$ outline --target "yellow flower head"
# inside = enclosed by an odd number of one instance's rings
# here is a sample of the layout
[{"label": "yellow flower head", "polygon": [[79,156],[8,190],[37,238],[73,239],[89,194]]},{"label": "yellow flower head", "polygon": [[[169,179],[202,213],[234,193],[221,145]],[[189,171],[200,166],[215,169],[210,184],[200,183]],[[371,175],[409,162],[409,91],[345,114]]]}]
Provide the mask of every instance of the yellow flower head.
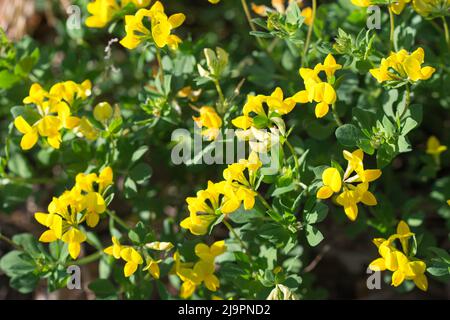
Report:
[{"label": "yellow flower head", "polygon": [[64,128],[67,129],[73,129],[80,124],[80,119],[71,115],[70,107],[75,99],[85,100],[91,93],[91,84],[88,79],[82,83],[78,84],[72,81],[61,82],[54,85],[48,92],[36,83],[31,86],[27,97],[23,99],[23,104],[33,104],[36,108],[39,116],[38,120],[31,124],[23,117],[19,116],[14,120],[14,124],[17,130],[24,135],[21,140],[20,146],[24,150],[29,150],[36,144],[40,136],[45,138],[52,148],[59,149],[62,138],[60,130]]},{"label": "yellow flower head", "polygon": [[[373,206],[377,204],[376,197],[368,190],[369,183],[377,179],[381,176],[381,170],[375,169],[364,170],[363,161],[364,154],[362,150],[358,149],[352,153],[344,149],[343,154],[348,163],[346,170],[342,178],[338,169],[334,168],[328,168],[323,171],[322,176],[322,180],[323,186],[318,189],[316,196],[319,199],[328,199],[335,193],[340,193],[336,198],[336,203],[343,207],[346,215],[352,221],[356,220],[358,213],[358,203],[362,203],[369,206]],[[352,177],[352,173],[355,173]]]},{"label": "yellow flower head", "polygon": [[[143,41],[147,39],[152,39],[157,47],[162,48],[167,46],[171,49],[177,49],[181,40],[178,36],[171,34],[172,30],[180,26],[185,21],[185,15],[181,13],[174,14],[169,17],[164,13],[164,7],[160,1],[156,1],[150,9],[139,9],[135,15],[125,15],[125,25],[126,37],[119,42],[125,47],[129,49],[134,49]],[[151,32],[143,23],[144,16],[150,18],[151,28]]]},{"label": "yellow flower head", "polygon": [[[337,95],[335,90],[331,83],[332,80],[336,71],[342,68],[341,64],[337,64],[333,56],[330,53],[325,59],[323,64],[321,63],[317,64],[314,69],[302,68],[299,71],[300,75],[304,81],[305,89],[296,93],[293,97],[296,103],[307,103],[316,102],[315,111],[316,118],[322,118],[329,112],[329,106],[335,103],[337,99]],[[323,71],[327,77],[327,82],[323,82],[320,78],[319,73]]]},{"label": "yellow flower head", "polygon": [[[80,253],[81,245],[86,240],[86,236],[80,227],[84,221],[90,227],[94,227],[99,223],[100,216],[106,209],[106,204],[104,199],[96,190],[93,183],[97,182],[97,175],[93,173],[89,174],[80,173],[76,177],[76,181],[75,186],[71,189],[66,191],[58,197],[54,197],[48,206],[48,213],[37,212],[34,217],[39,223],[45,226],[49,229],[43,233],[39,239],[42,242],[52,242],[59,239],[68,244],[69,253],[72,258],[76,259]],[[111,254],[117,255],[117,250],[111,248]],[[118,241],[112,240],[117,245]]]},{"label": "yellow flower head", "polygon": [[434,156],[438,156],[443,152],[447,150],[447,146],[443,145],[441,145],[440,141],[434,136],[430,136],[427,141],[427,146],[426,153],[431,155]]},{"label": "yellow flower head", "polygon": [[383,57],[379,68],[371,69],[370,72],[377,80],[380,84],[387,81],[406,81],[412,83],[422,80],[428,80],[436,70],[431,66],[421,67],[424,62],[424,49],[419,48],[410,55],[406,50],[401,50],[398,52],[391,53],[389,57],[385,59]]},{"label": "yellow flower head", "polygon": [[[387,240],[382,238],[374,239],[374,242],[378,248],[378,251],[381,257],[376,259],[370,263],[369,268],[375,271],[381,271],[388,270],[393,272],[392,277],[392,285],[396,287],[400,285],[406,280],[412,280],[420,290],[426,291],[428,287],[428,282],[426,276],[425,277],[426,266],[425,262],[409,255],[408,243],[410,238],[415,235],[410,230],[408,225],[404,221],[400,221],[397,227],[397,233],[389,237]],[[402,250],[398,250],[394,243],[396,239],[400,240]]]},{"label": "yellow flower head", "polygon": [[208,290],[215,292],[220,287],[219,279],[214,275],[215,267],[215,258],[226,251],[226,247],[223,241],[217,241],[210,246],[210,247],[202,243],[196,245],[195,250],[196,255],[201,259],[196,262],[192,263],[181,262],[181,258],[178,252],[175,252],[174,257],[175,264],[172,271],[180,278],[183,283],[180,288],[180,297],[187,300],[195,291],[197,287],[203,283]]},{"label": "yellow flower head", "polygon": [[412,0],[413,9],[422,16],[426,18],[432,19],[436,17],[443,17],[449,15],[450,5],[450,0]]},{"label": "yellow flower head", "polygon": [[[401,14],[401,13],[404,9],[406,5],[406,4],[411,2],[411,0],[397,0],[390,2],[392,3],[388,5],[392,11],[394,13],[397,15]],[[371,0],[351,0],[352,4],[356,6],[363,7],[368,7],[372,5],[373,4]]]},{"label": "yellow flower head", "polygon": [[204,135],[210,141],[216,139],[220,132],[220,129],[222,125],[222,120],[215,110],[214,108],[207,106],[203,106],[200,110],[200,117],[193,117],[194,122],[201,128],[203,127],[207,128],[202,131],[202,135]]}]

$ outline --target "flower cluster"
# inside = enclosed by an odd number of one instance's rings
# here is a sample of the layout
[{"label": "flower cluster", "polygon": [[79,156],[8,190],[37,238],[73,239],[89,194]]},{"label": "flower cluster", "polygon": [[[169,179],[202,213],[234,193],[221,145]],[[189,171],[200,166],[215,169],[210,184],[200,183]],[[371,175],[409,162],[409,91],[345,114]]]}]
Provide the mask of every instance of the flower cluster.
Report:
[{"label": "flower cluster", "polygon": [[131,3],[137,8],[140,8],[148,6],[152,0],[121,0],[119,5],[116,0],[95,0],[87,4],[87,11],[92,15],[87,18],[85,22],[86,26],[93,28],[102,28],[106,26],[109,22],[113,20],[114,16],[118,14],[120,10]]},{"label": "flower cluster", "polygon": [[[80,84],[70,81],[61,82],[54,85],[47,91],[41,87],[38,83],[34,83],[30,88],[28,96],[22,100],[24,104],[34,104],[37,110],[37,114],[34,109],[32,114],[37,116],[27,120],[21,115],[15,118],[14,124],[18,131],[24,135],[21,140],[21,148],[24,150],[29,150],[36,144],[40,136],[46,138],[49,145],[56,149],[60,148],[61,138],[61,129],[73,129],[80,124],[80,118],[71,115],[71,107],[75,100],[84,100],[91,95],[91,82],[88,79]],[[28,121],[32,121],[31,125]]]},{"label": "flower cluster", "polygon": [[[381,176],[381,170],[375,169],[364,169],[363,162],[364,153],[361,149],[351,152],[344,150],[343,153],[344,158],[349,162],[342,178],[339,170],[333,167],[328,168],[323,171],[322,178],[323,186],[317,192],[316,197],[320,199],[328,199],[335,193],[340,193],[335,199],[338,204],[344,207],[345,214],[352,221],[356,220],[358,213],[358,208],[357,204],[361,202],[366,205],[373,206],[378,203],[375,197],[369,190],[369,183],[377,179]],[[355,175],[350,175],[355,172]]]},{"label": "flower cluster", "polygon": [[[282,89],[277,87],[270,96],[260,95],[248,95],[247,101],[243,107],[243,115],[232,120],[232,124],[237,128],[236,135],[239,139],[245,141],[250,140],[250,146],[253,151],[260,153],[264,153],[268,150],[278,134],[279,130],[284,130],[285,126],[281,116],[290,113],[294,108],[296,104],[295,100],[291,97],[285,98]],[[270,133],[262,129],[270,128]],[[263,108],[266,103],[267,109]]]},{"label": "flower cluster", "polygon": [[[342,68],[341,64],[337,64],[335,59],[330,53],[325,59],[323,64],[321,63],[317,64],[314,69],[306,68],[302,68],[298,71],[304,82],[305,90],[300,91],[293,96],[294,101],[297,103],[307,103],[316,102],[315,111],[316,118],[322,118],[328,113],[330,105],[332,105],[336,102],[337,96],[336,92],[333,86],[335,80],[334,75],[336,71]],[[325,72],[327,78],[327,82],[323,82],[319,76],[321,71]]]},{"label": "flower cluster", "polygon": [[172,272],[176,274],[180,278],[183,283],[180,289],[180,297],[186,299],[193,295],[198,285],[199,287],[203,282],[207,289],[214,292],[220,287],[219,279],[214,275],[215,267],[215,258],[227,251],[224,240],[215,242],[210,246],[200,243],[195,246],[195,253],[199,258],[198,262],[193,263],[181,261],[181,257],[178,251],[174,254],[174,259],[175,263]]},{"label": "flower cluster", "polygon": [[[412,280],[418,288],[424,291],[428,290],[428,281],[425,275],[426,267],[425,262],[414,257],[414,250],[411,250],[410,239],[415,235],[410,230],[409,226],[403,221],[400,221],[397,227],[397,233],[391,236],[387,239],[381,238],[377,238],[373,240],[374,244],[378,247],[378,251],[381,257],[376,259],[370,263],[369,268],[375,271],[381,271],[388,270],[393,272],[392,277],[392,285],[396,287],[400,285],[406,280]],[[397,249],[395,245],[395,240],[399,240],[402,250]]]},{"label": "flower cluster", "polygon": [[450,0],[413,0],[412,4],[415,11],[426,18],[430,18],[431,19],[437,17],[442,17],[450,15]]},{"label": "flower cluster", "polygon": [[[129,49],[134,49],[142,42],[146,40],[152,40],[159,49],[167,46],[172,49],[177,49],[179,44],[183,41],[177,36],[170,33],[172,30],[180,26],[185,21],[185,15],[181,13],[174,14],[169,17],[165,14],[163,4],[157,0],[154,5],[149,9],[139,9],[135,15],[125,15],[125,26],[126,36],[119,42],[125,47]],[[144,24],[144,17],[150,18],[151,32]]]},{"label": "flower cluster", "polygon": [[39,241],[44,242],[52,242],[60,240],[68,244],[68,250],[71,257],[75,259],[79,256],[81,245],[86,240],[86,236],[81,226],[84,221],[91,229],[98,224],[101,214],[106,211],[106,204],[102,194],[109,185],[113,184],[113,173],[111,167],[107,167],[101,171],[99,175],[92,173],[88,174],[80,173],[76,176],[76,182],[73,188],[64,192],[60,197],[54,197],[48,207],[48,213],[39,212],[35,213],[35,219],[41,224],[49,228],[40,236]]},{"label": "flower cluster", "polygon": [[104,249],[104,252],[108,255],[112,256],[116,259],[122,259],[125,261],[124,272],[124,277],[129,277],[135,273],[140,265],[144,263],[144,257],[145,259],[145,267],[141,270],[148,271],[154,279],[159,279],[160,271],[159,264],[162,260],[156,260],[148,253],[146,249],[149,249],[157,251],[163,251],[167,252],[173,248],[173,244],[169,242],[152,242],[145,245],[145,247],[135,248],[133,246],[121,245],[118,239],[113,236],[112,239],[112,245]]},{"label": "flower cluster", "polygon": [[[407,4],[411,2],[411,0],[392,0],[388,5],[391,11],[397,15],[400,15],[406,6]],[[369,0],[351,0],[352,4],[356,6],[363,7],[369,7],[369,6],[377,4],[375,1]]]},{"label": "flower cluster", "polygon": [[383,58],[379,67],[380,68],[371,69],[370,73],[376,78],[379,83],[388,82],[408,82],[413,83],[422,80],[426,80],[430,78],[435,71],[435,68],[428,66],[424,67],[420,66],[424,63],[424,50],[420,47],[410,55],[406,50],[403,49],[398,52],[392,52],[388,58]]},{"label": "flower cluster", "polygon": [[197,126],[201,128],[205,127],[201,134],[206,137],[210,141],[216,139],[219,134],[220,130],[222,126],[222,119],[217,113],[214,108],[208,106],[204,106],[199,109],[200,115],[199,117],[192,117]]},{"label": "flower cluster", "polygon": [[223,214],[227,215],[237,210],[243,204],[246,211],[252,209],[255,203],[255,198],[257,194],[253,189],[255,182],[257,170],[261,167],[262,164],[259,159],[257,153],[252,152],[247,160],[242,158],[238,163],[231,164],[223,173],[224,181],[216,183],[209,181],[206,189],[198,191],[195,197],[188,197],[186,200],[190,215],[181,222],[180,226],[185,229],[189,229],[192,234],[197,235],[203,235],[207,233],[210,225]]}]

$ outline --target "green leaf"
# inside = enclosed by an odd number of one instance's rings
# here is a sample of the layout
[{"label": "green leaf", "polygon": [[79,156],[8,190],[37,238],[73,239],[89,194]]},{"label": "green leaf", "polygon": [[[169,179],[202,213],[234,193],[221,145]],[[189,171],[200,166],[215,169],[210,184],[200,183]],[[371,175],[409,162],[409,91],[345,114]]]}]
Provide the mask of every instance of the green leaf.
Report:
[{"label": "green leaf", "polygon": [[10,158],[8,162],[8,166],[11,172],[20,177],[25,178],[31,178],[33,174],[30,166],[27,161],[23,155],[19,153],[14,153]]},{"label": "green leaf", "polygon": [[317,201],[316,201],[315,205],[311,208],[313,209],[307,209],[305,206],[305,219],[308,224],[314,224],[323,221],[326,217],[328,213],[328,206],[321,202]]},{"label": "green leaf", "polygon": [[337,139],[340,144],[346,147],[353,147],[357,145],[358,139],[358,128],[355,126],[351,124],[346,124],[337,128],[335,134]]},{"label": "green leaf", "polygon": [[35,265],[31,259],[24,253],[20,251],[15,250],[8,253],[1,258],[0,263],[0,269],[4,271],[9,277],[20,276],[25,274],[32,273],[35,269]]},{"label": "green leaf", "polygon": [[0,72],[0,89],[9,89],[19,81],[20,81],[20,77],[7,71],[8,70],[3,70],[1,71]]},{"label": "green leaf", "polygon": [[104,299],[112,299],[117,298],[117,290],[114,286],[109,280],[103,279],[98,279],[91,282],[88,286],[88,288],[94,292],[97,298]]},{"label": "green leaf", "polygon": [[125,180],[124,184],[124,188],[125,198],[129,199],[136,196],[137,194],[137,187],[136,183],[132,178],[128,177]]},{"label": "green leaf", "polygon": [[143,157],[146,152],[147,152],[149,148],[146,146],[141,146],[133,153],[131,159],[131,163],[135,163]]},{"label": "green leaf", "polygon": [[148,164],[144,163],[140,163],[133,167],[130,172],[129,175],[137,184],[142,184],[146,182],[152,175],[152,169]]},{"label": "green leaf", "polygon": [[309,244],[313,247],[317,246],[324,238],[323,234],[315,227],[311,225],[306,225],[305,229],[306,233],[306,238]]}]

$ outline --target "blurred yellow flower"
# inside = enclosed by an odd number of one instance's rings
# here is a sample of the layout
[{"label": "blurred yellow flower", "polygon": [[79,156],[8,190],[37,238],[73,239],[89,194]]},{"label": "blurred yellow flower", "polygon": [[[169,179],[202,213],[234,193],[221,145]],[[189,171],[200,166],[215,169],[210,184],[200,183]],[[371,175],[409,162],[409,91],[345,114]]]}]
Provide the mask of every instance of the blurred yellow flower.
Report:
[{"label": "blurred yellow flower", "polygon": [[424,63],[424,50],[420,47],[410,55],[406,50],[403,49],[398,52],[392,52],[388,58],[383,58],[379,68],[371,69],[370,72],[377,80],[380,84],[387,81],[401,81],[416,82],[420,80],[426,80],[430,78],[436,70],[432,67],[427,66],[425,67],[420,66]]}]

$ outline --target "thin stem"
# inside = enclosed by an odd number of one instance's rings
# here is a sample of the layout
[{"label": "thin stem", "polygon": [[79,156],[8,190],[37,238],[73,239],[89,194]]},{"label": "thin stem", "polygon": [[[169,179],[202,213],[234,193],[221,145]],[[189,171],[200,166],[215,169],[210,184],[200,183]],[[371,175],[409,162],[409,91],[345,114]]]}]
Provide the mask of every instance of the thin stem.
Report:
[{"label": "thin stem", "polygon": [[227,110],[224,110],[226,102],[225,99],[222,89],[218,80],[214,78],[213,81],[215,85],[217,92],[219,96],[220,104],[221,104],[220,113],[222,113],[222,114]]},{"label": "thin stem", "polygon": [[288,140],[286,138],[285,142],[287,146],[290,151],[290,152],[294,159],[294,163],[297,176],[299,179],[299,174],[300,174],[298,158],[297,158],[295,150]]},{"label": "thin stem", "polygon": [[240,243],[240,244],[242,247],[246,252],[248,255],[248,247],[246,245],[238,235],[234,229],[229,222],[224,219],[223,222],[225,225],[233,235]]},{"label": "thin stem", "polygon": [[262,203],[266,208],[267,209],[271,211],[273,210],[271,206],[269,204],[259,192],[258,191],[257,195],[260,200]]},{"label": "thin stem", "polygon": [[[257,31],[255,26],[252,20],[249,8],[247,4],[246,0],[241,0],[241,3],[246,17],[250,27],[252,31]],[[264,45],[261,39],[257,37],[257,41],[260,47],[264,48]]]},{"label": "thin stem", "polygon": [[159,68],[160,78],[162,86],[164,83],[164,74],[162,62],[161,55],[160,51],[161,51],[159,47],[156,47],[156,56]]},{"label": "thin stem", "polygon": [[20,246],[15,243],[9,238],[0,233],[0,240],[3,240],[4,241],[14,248],[18,250],[23,250],[21,246]]},{"label": "thin stem", "polygon": [[332,110],[333,116],[335,121],[338,126],[339,127],[343,125],[343,124],[337,112],[335,104],[332,104]]},{"label": "thin stem", "polygon": [[410,87],[408,83],[406,86],[406,98],[405,105],[404,109],[399,118],[399,120],[401,120],[407,111],[409,107],[411,99],[410,96]]},{"label": "thin stem", "polygon": [[304,66],[307,59],[306,59],[312,35],[312,31],[313,31],[316,14],[317,4],[316,0],[313,0],[312,3],[312,18],[311,25],[309,26],[306,40],[303,53],[302,55],[302,59],[301,63],[303,67]]},{"label": "thin stem", "polygon": [[88,264],[97,260],[101,257],[102,253],[99,251],[90,255],[75,261],[70,261],[66,263],[66,266],[73,265],[84,265]]},{"label": "thin stem", "polygon": [[448,48],[449,52],[450,50],[450,34],[448,25],[446,20],[444,16],[440,17],[442,18],[444,30],[445,38]]},{"label": "thin stem", "polygon": [[394,39],[395,25],[395,21],[394,14],[392,10],[391,6],[388,6],[389,15],[390,19],[390,51],[394,50],[396,51]]},{"label": "thin stem", "polygon": [[131,228],[120,218],[112,211],[110,210],[106,210],[106,213],[114,220],[125,229],[128,230]]}]

